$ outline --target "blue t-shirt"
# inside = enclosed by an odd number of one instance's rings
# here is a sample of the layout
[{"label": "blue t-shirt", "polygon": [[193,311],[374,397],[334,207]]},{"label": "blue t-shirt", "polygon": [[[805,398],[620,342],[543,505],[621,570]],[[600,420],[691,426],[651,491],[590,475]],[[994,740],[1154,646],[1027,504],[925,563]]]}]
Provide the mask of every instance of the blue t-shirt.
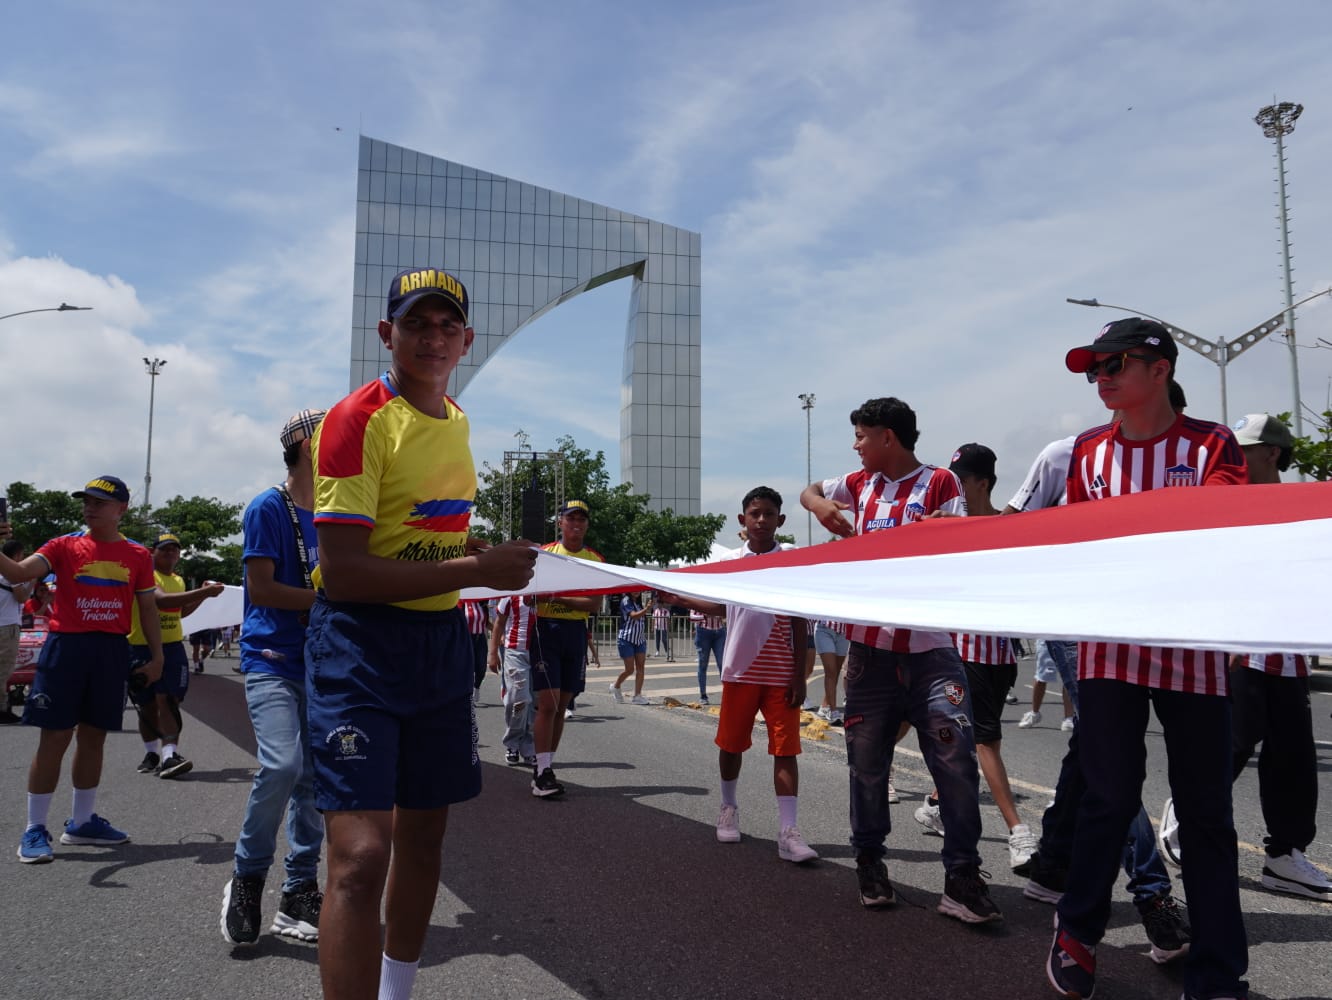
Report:
[{"label": "blue t-shirt", "polygon": [[[292,680],[304,679],[304,651],[305,631],[300,612],[257,605],[251,602],[248,585],[243,594],[244,616],[240,639],[240,665],[242,673],[257,672],[273,674]],[[274,561],[274,580],[300,589],[306,585],[288,508],[275,486],[263,492],[250,503],[243,516],[243,559],[264,558]],[[297,512],[312,572],[317,561],[317,539],[312,512],[298,507]]]}]

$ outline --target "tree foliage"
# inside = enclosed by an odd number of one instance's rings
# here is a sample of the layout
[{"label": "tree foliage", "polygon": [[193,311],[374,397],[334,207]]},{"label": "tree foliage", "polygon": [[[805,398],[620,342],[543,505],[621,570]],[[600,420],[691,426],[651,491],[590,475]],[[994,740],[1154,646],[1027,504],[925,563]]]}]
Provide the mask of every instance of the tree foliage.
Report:
[{"label": "tree foliage", "polygon": [[[610,562],[622,565],[663,565],[676,560],[696,561],[708,555],[712,540],[725,521],[722,515],[679,515],[669,510],[660,512],[649,510],[650,496],[633,493],[628,483],[611,487],[603,451],[592,452],[578,446],[570,436],[559,437],[555,449],[564,455],[564,499],[585,499],[593,512],[585,543],[602,554]],[[504,524],[504,501],[507,486],[504,470],[485,463],[479,473],[476,516],[473,532],[495,542],[520,535],[523,490],[535,479],[547,498],[546,529],[553,538],[556,496],[556,475],[553,462],[518,462],[511,474],[512,504],[511,524]]]},{"label": "tree foliage", "polygon": [[[1292,450],[1293,466],[1301,473],[1316,481],[1325,482],[1332,478],[1332,410],[1325,410],[1313,420],[1313,434],[1295,438]],[[1291,412],[1283,412],[1277,416],[1287,427],[1291,425]]]},{"label": "tree foliage", "polygon": [[[194,586],[206,579],[235,584],[241,584],[240,545],[219,543],[240,531],[240,505],[225,503],[215,498],[177,496],[151,511],[132,506],[122,518],[120,528],[124,536],[148,545],[163,531],[171,531],[182,540],[182,557],[177,572]],[[27,483],[15,482],[8,487],[10,519],[15,535],[31,551],[52,538],[78,530],[83,526],[81,503],[67,492],[55,490],[41,490]]]}]

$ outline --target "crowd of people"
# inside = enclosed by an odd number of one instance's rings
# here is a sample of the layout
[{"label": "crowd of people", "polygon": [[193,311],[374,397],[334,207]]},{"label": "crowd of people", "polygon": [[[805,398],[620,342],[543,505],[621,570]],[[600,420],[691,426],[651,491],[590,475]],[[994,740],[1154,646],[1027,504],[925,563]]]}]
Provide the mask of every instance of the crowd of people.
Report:
[{"label": "crowd of people", "polygon": [[[258,759],[220,906],[220,932],[234,946],[254,945],[263,929],[262,894],[284,818],[288,851],[273,933],[317,943],[325,997],[394,1000],[410,997],[435,899],[449,808],[480,793],[476,696],[487,669],[502,677],[505,762],[531,770],[531,796],[548,801],[568,793],[554,769],[567,718],[586,685],[589,621],[602,599],[574,593],[526,595],[538,548],[522,539],[491,546],[468,532],[476,484],[465,413],[445,394],[449,376],[472,343],[467,289],[450,273],[414,267],[393,277],[378,335],[393,360],[385,373],[327,410],[301,410],[279,432],[287,477],[244,510],[244,617],[238,656]],[[1038,837],[1017,808],[1002,755],[1000,716],[1018,675],[1012,640],[1002,636],[816,621],[662,592],[620,597],[617,647],[623,666],[608,694],[642,704],[649,629],[670,661],[670,606],[691,612],[701,703],[708,704],[708,661],[720,669],[717,841],[741,841],[737,783],[761,715],[772,760],[778,857],[799,865],[818,859],[798,828],[801,708],[844,728],[856,887],[866,909],[896,902],[889,864],[894,746],[914,729],[934,787],[915,819],[941,838],[941,914],[973,925],[1002,919],[982,871],[980,777],[1007,825],[1011,868],[1027,877],[1024,896],[1057,907],[1046,973],[1061,996],[1091,997],[1117,871],[1124,867],[1156,961],[1183,960],[1186,997],[1245,997],[1247,957],[1230,786],[1260,744],[1260,795],[1268,833],[1263,881],[1269,888],[1327,902],[1332,884],[1303,854],[1313,839],[1317,789],[1307,665],[1301,656],[1248,657],[1120,643],[1041,642],[1039,692],[1020,728],[1040,722],[1039,696],[1057,676],[1064,690],[1068,750]],[[180,619],[221,587],[188,588],[176,573],[181,540],[165,531],[144,548],[119,534],[130,492],[118,477],[98,476],[78,492],[86,530],[46,542],[30,555],[10,540],[0,556],[0,654],[11,644],[6,604],[30,599],[33,582],[55,574],[49,636],[22,717],[40,732],[28,779],[27,823],[16,854],[35,865],[54,859],[48,816],[70,744],[73,799],[61,844],[120,845],[130,836],[96,812],[106,732],[119,730],[128,686],[146,749],[139,770],[174,779],[192,767],[179,748],[190,665]],[[1048,446],[1009,505],[994,507],[995,452],[978,442],[961,446],[946,469],[919,460],[917,414],[900,398],[871,398],[849,414],[859,468],[808,484],[799,501],[836,538],[907,527],[926,518],[998,516],[1164,488],[1278,482],[1292,445],[1288,429],[1268,415],[1247,416],[1235,429],[1188,417],[1174,375],[1177,347],[1163,326],[1140,318],[1109,324],[1094,342],[1067,352],[1066,367],[1094,385],[1112,420]],[[1141,796],[1148,711],[1163,725],[1172,795],[1161,834],[1169,857],[1182,865],[1188,912],[1176,902]],[[760,485],[740,500],[741,561],[782,550],[783,497]],[[559,539],[543,548],[574,559],[602,560],[585,541],[594,511],[575,498],[558,510]],[[821,701],[806,696],[815,654],[825,665]],[[514,593],[496,602],[459,600],[467,587]]]}]

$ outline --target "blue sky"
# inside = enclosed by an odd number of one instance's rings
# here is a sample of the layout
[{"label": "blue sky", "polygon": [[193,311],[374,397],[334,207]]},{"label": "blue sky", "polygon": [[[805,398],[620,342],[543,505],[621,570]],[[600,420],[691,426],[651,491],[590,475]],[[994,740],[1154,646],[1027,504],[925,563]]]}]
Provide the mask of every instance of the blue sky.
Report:
[{"label": "blue sky", "polygon": [[[348,387],[357,136],[362,133],[703,233],[703,509],[731,515],[746,489],[763,481],[787,494],[792,527],[804,542],[805,414],[796,395],[813,391],[812,459],[816,476],[853,468],[848,412],[869,396],[899,395],[919,412],[921,458],[945,464],[959,444],[977,439],[997,451],[1002,502],[1045,442],[1103,420],[1093,389],[1063,370],[1062,355],[1119,314],[1065,304],[1070,295],[1146,309],[1208,339],[1239,334],[1282,309],[1273,148],[1251,118],[1275,97],[1308,105],[1287,148],[1297,298],[1332,286],[1332,203],[1323,180],[1332,144],[1331,72],[1325,53],[1332,8],[1322,2],[1125,2],[1084,8],[1047,2],[925,3],[747,4],[316,4],[54,3],[8,12],[0,108],[0,314],[69,302],[95,310],[0,321],[10,444],[0,451],[0,479],[68,489],[110,471],[142,490],[149,385],[141,357],[169,359],[156,391],[152,499],[197,493],[242,502],[282,475],[277,430],[293,410],[334,402]],[[543,317],[495,357],[464,393],[477,461],[497,461],[520,427],[539,448],[568,433],[618,467],[619,388],[628,284],[601,287]],[[1275,338],[1253,348],[1228,369],[1230,415],[1291,408],[1289,351]],[[1332,297],[1299,310],[1301,394],[1317,410],[1327,409],[1332,366]],[[1185,351],[1178,368],[1195,416],[1220,419],[1217,367]]]}]

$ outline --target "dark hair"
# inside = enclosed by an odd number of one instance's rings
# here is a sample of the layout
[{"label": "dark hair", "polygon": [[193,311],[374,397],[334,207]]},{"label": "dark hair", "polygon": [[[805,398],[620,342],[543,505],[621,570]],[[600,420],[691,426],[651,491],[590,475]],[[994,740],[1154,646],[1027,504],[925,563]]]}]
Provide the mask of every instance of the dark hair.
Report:
[{"label": "dark hair", "polygon": [[1184,411],[1188,404],[1184,391],[1178,382],[1172,376],[1168,382],[1168,398],[1171,408],[1178,413]]},{"label": "dark hair", "polygon": [[4,555],[12,559],[17,553],[25,549],[24,543],[17,539],[10,539],[3,544],[2,550]]},{"label": "dark hair", "polygon": [[1276,464],[1278,471],[1283,472],[1287,471],[1291,466],[1293,458],[1293,449],[1289,447],[1281,448]]},{"label": "dark hair", "polygon": [[286,468],[291,469],[295,467],[299,460],[301,442],[299,441],[285,448],[283,452],[283,460]]},{"label": "dark hair", "polygon": [[852,425],[883,428],[892,430],[903,446],[909,451],[913,451],[919,436],[915,413],[905,402],[893,397],[884,397],[869,400],[850,413],[850,421]]},{"label": "dark hair", "polygon": [[782,508],[783,501],[780,494],[775,490],[766,486],[758,486],[748,492],[742,500],[741,512],[745,512],[754,500],[763,499],[771,501],[779,512]]}]

